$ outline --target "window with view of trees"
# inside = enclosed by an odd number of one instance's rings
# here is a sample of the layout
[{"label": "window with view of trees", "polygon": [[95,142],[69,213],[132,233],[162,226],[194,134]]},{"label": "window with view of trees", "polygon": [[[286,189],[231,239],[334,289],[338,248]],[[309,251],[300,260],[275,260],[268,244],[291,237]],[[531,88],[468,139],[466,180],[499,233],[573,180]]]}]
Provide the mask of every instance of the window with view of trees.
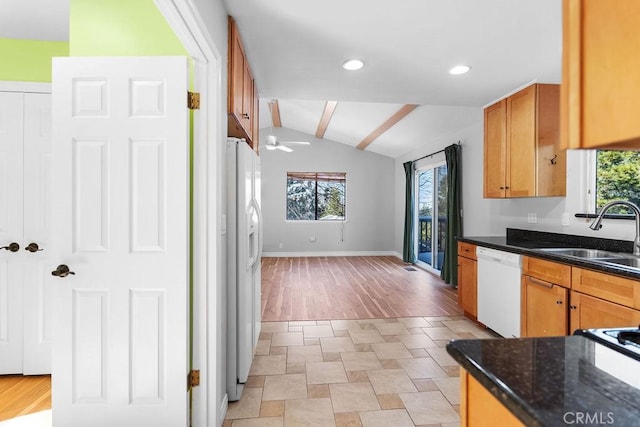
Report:
[{"label": "window with view of trees", "polygon": [[345,220],[346,173],[334,172],[287,172],[287,199],[286,220],[309,220],[330,221],[334,220],[341,221]]},{"label": "window with view of trees", "polygon": [[[607,203],[614,200],[625,200],[640,205],[640,151],[631,151],[597,150],[596,155],[596,213]],[[625,206],[615,206],[607,213],[618,214],[625,214],[630,213]]]}]

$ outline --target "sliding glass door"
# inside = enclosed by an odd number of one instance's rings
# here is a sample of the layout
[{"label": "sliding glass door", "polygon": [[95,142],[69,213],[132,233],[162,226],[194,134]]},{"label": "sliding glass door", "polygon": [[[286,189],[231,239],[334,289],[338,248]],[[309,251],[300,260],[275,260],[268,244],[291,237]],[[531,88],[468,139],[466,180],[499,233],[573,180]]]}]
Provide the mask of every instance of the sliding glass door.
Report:
[{"label": "sliding glass door", "polygon": [[416,184],[414,188],[416,189],[417,208],[416,237],[418,261],[424,263],[437,270],[441,269],[444,257],[446,226],[447,192],[447,165],[442,162],[416,168]]}]

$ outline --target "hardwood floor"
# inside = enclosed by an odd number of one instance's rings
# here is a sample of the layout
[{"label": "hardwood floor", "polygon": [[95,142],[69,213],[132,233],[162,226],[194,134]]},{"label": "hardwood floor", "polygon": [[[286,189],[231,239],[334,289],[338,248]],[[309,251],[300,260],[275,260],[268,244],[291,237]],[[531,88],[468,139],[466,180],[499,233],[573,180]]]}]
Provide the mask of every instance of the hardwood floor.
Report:
[{"label": "hardwood floor", "polygon": [[415,267],[415,271],[406,271],[407,265],[394,256],[373,257],[271,257],[262,259],[262,321],[321,320],[383,318],[397,318],[419,316],[439,316],[462,315],[461,310],[457,306],[457,291],[446,284],[437,276]]},{"label": "hardwood floor", "polygon": [[1,421],[51,408],[51,379],[50,375],[34,376],[8,375],[2,375],[0,378],[0,421]]}]

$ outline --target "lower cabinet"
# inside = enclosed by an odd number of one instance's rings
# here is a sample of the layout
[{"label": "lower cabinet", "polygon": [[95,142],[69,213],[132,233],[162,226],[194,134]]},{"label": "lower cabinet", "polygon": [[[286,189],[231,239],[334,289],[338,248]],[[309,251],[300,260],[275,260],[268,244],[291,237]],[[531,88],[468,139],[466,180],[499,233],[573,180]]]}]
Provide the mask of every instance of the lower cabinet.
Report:
[{"label": "lower cabinet", "polygon": [[477,316],[477,275],[476,246],[459,241],[458,246],[458,306],[469,316],[475,320]]},{"label": "lower cabinet", "polygon": [[569,290],[558,285],[529,276],[522,276],[522,284],[521,337],[528,337],[563,336],[568,334],[568,311],[567,313]]},{"label": "lower cabinet", "polygon": [[598,298],[580,293],[573,290],[571,291],[570,320],[570,332],[572,333],[577,329],[604,328],[637,326],[640,322],[640,311]]},{"label": "lower cabinet", "polygon": [[461,426],[479,427],[510,426],[524,426],[524,424],[520,421],[482,385],[465,370],[461,368],[460,374],[461,386],[461,399],[460,403],[461,417]]}]

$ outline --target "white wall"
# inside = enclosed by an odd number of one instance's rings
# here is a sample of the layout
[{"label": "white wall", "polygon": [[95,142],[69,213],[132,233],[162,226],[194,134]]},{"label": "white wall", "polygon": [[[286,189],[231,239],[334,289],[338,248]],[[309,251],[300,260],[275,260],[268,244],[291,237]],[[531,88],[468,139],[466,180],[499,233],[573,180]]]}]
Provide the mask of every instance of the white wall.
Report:
[{"label": "white wall", "polygon": [[[357,149],[353,147],[285,128],[261,129],[260,133],[262,141],[270,132],[283,141],[309,141],[312,145],[293,147],[295,151],[288,153],[277,150],[269,151],[262,146],[260,150],[262,185],[262,206],[264,221],[264,251],[267,255],[326,253],[391,253],[393,249],[393,228],[394,160],[389,157]],[[346,193],[346,222],[344,226],[344,239],[342,240],[342,222],[286,221],[286,172],[347,172]],[[310,242],[309,237],[316,237],[316,242]]]},{"label": "white wall", "polygon": [[[404,220],[405,182],[403,163],[433,152],[458,141],[462,141],[462,177],[463,235],[468,236],[504,236],[506,227],[608,238],[633,240],[635,235],[635,225],[633,221],[625,220],[605,220],[601,231],[595,232],[588,228],[589,220],[576,218],[574,214],[587,212],[586,191],[588,187],[586,151],[576,150],[569,150],[567,158],[567,197],[553,197],[506,199],[486,199],[482,198],[483,188],[483,123],[482,110],[478,108],[478,119],[476,123],[444,137],[431,141],[427,141],[424,148],[399,157],[395,161],[395,226],[394,247],[396,252],[402,253]],[[537,224],[528,224],[527,213],[537,213]],[[569,215],[569,226],[562,226],[563,212]]]}]

